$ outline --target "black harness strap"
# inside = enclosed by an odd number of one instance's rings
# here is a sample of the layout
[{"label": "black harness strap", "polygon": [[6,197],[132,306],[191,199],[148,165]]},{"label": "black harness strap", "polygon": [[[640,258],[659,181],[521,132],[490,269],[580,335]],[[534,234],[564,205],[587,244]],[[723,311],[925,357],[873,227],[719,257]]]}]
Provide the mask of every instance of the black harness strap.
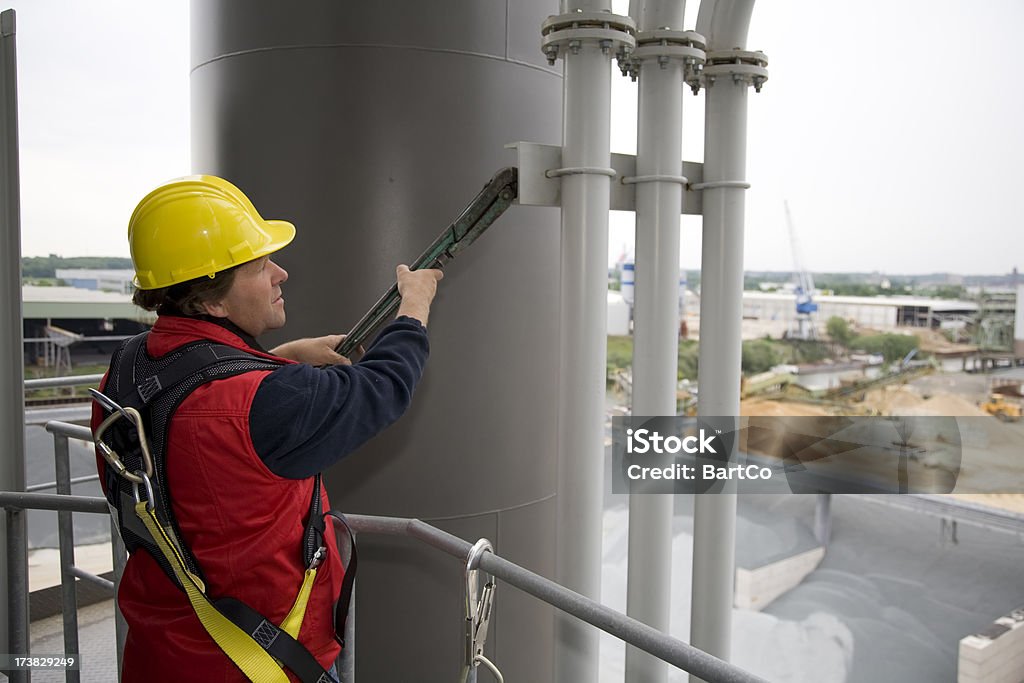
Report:
[{"label": "black harness strap", "polygon": [[[215,379],[212,375],[207,375],[204,371],[230,361],[250,361],[257,357],[229,346],[205,343],[195,346],[176,361],[158,373],[144,377],[137,377],[133,371],[133,378],[136,390],[143,404],[149,404],[154,397],[165,388],[169,390],[187,379],[197,376],[203,380]],[[275,362],[272,367],[280,367]]]},{"label": "black harness strap", "polygon": [[335,679],[330,676],[308,650],[286,632],[243,603],[233,598],[227,597],[212,601],[216,609],[253,638],[264,650],[277,659],[283,662],[305,683],[336,683]]},{"label": "black harness strap", "polygon": [[[343,531],[336,528],[335,531],[339,554],[342,552],[342,545],[348,546],[349,556],[344,564],[345,571],[338,600],[335,606],[334,622],[335,636],[344,649],[345,644],[344,640],[345,626],[349,612],[357,569],[357,554],[354,534],[343,514],[333,509],[324,514],[333,518],[342,527]],[[348,543],[342,543],[345,539]]]}]

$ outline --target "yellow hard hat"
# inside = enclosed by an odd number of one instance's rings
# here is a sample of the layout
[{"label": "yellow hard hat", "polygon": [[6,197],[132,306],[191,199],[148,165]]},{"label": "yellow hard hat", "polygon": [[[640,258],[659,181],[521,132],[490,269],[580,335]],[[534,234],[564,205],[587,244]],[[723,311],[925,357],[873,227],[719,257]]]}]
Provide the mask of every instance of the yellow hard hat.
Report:
[{"label": "yellow hard hat", "polygon": [[130,219],[128,233],[131,255],[136,273],[136,287],[145,290],[157,289],[204,276],[212,277],[219,271],[254,260],[283,248],[294,239],[295,229],[290,222],[275,220],[264,220],[244,193],[228,181],[212,175],[194,175],[168,181],[147,195],[137,206]]}]

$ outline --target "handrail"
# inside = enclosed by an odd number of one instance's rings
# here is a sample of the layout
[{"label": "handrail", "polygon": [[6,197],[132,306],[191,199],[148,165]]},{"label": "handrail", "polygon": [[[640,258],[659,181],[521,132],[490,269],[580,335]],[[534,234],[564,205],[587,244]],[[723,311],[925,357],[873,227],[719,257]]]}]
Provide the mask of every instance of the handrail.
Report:
[{"label": "handrail", "polygon": [[[44,490],[56,488],[59,482],[53,481],[39,484],[30,485],[25,487],[25,492],[32,493]],[[75,485],[99,480],[99,475],[83,475],[83,476],[72,478],[69,482],[72,486]]]},{"label": "handrail", "polygon": [[92,374],[90,375],[78,375],[47,378],[28,379],[24,380],[24,387],[26,390],[87,385],[98,385],[103,378],[103,374]]},{"label": "handrail", "polygon": [[[490,552],[484,552],[480,558],[480,568],[507,583],[683,670],[696,675],[710,683],[767,683],[759,677],[562,586]],[[466,541],[417,519],[368,516],[352,514],[345,516],[354,532],[413,537],[462,561],[467,560],[472,545]]]},{"label": "handrail", "polygon": [[[499,579],[670,664],[712,683],[766,683],[763,679],[530,571],[491,552],[484,552],[479,559],[480,568]],[[354,532],[411,537],[466,562],[473,544],[417,519],[384,517],[352,514],[345,516]],[[19,492],[0,492],[0,508],[11,510],[40,509],[101,513],[106,514],[109,510],[106,498]],[[93,441],[89,428],[51,420],[45,428],[63,441],[65,458],[67,438]],[[85,573],[73,567],[73,554],[66,572],[72,579]],[[70,490],[66,471],[58,474],[58,480]],[[74,642],[77,646],[77,616],[71,622],[75,629]],[[8,553],[24,553],[25,549],[8,548]],[[70,627],[68,615],[64,615],[66,627]],[[18,610],[11,610],[12,620]],[[66,629],[65,639],[70,637]]]},{"label": "handrail", "polygon": [[58,421],[48,421],[45,426],[46,431],[56,435],[59,434],[74,439],[91,443],[93,440],[92,430],[87,427]]},{"label": "handrail", "polygon": [[39,510],[62,511],[103,514],[109,514],[106,499],[99,497],[19,492],[0,491],[0,508],[15,510]]}]

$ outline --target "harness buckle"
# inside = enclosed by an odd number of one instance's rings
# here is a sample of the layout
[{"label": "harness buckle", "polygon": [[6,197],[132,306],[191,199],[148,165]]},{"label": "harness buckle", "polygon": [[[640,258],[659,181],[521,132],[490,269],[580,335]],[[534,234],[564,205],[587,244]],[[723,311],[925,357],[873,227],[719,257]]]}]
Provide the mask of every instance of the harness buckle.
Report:
[{"label": "harness buckle", "polygon": [[163,388],[158,376],[152,375],[144,380],[136,386],[137,391],[144,403],[148,404],[153,397]]},{"label": "harness buckle", "polygon": [[314,554],[307,569],[315,569],[320,566],[327,555],[327,550],[326,546],[320,546]]}]

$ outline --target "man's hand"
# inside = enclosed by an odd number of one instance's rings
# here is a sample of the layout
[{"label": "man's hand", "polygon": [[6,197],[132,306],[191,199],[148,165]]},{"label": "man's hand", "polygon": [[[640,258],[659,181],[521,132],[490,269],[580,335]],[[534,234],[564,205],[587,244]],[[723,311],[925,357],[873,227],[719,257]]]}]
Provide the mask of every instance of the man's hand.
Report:
[{"label": "man's hand", "polygon": [[443,272],[438,269],[425,269],[412,271],[405,265],[400,265],[396,268],[398,289],[402,298],[397,315],[410,317],[419,320],[426,328],[431,303],[436,293],[437,282],[443,278]]},{"label": "man's hand", "polygon": [[[344,339],[346,335],[327,335],[322,337],[312,338],[303,338],[285,343],[269,351],[273,355],[303,363],[314,365],[350,365],[351,361],[347,358],[338,354],[334,350]],[[356,350],[361,354],[364,350],[360,347]]]}]

